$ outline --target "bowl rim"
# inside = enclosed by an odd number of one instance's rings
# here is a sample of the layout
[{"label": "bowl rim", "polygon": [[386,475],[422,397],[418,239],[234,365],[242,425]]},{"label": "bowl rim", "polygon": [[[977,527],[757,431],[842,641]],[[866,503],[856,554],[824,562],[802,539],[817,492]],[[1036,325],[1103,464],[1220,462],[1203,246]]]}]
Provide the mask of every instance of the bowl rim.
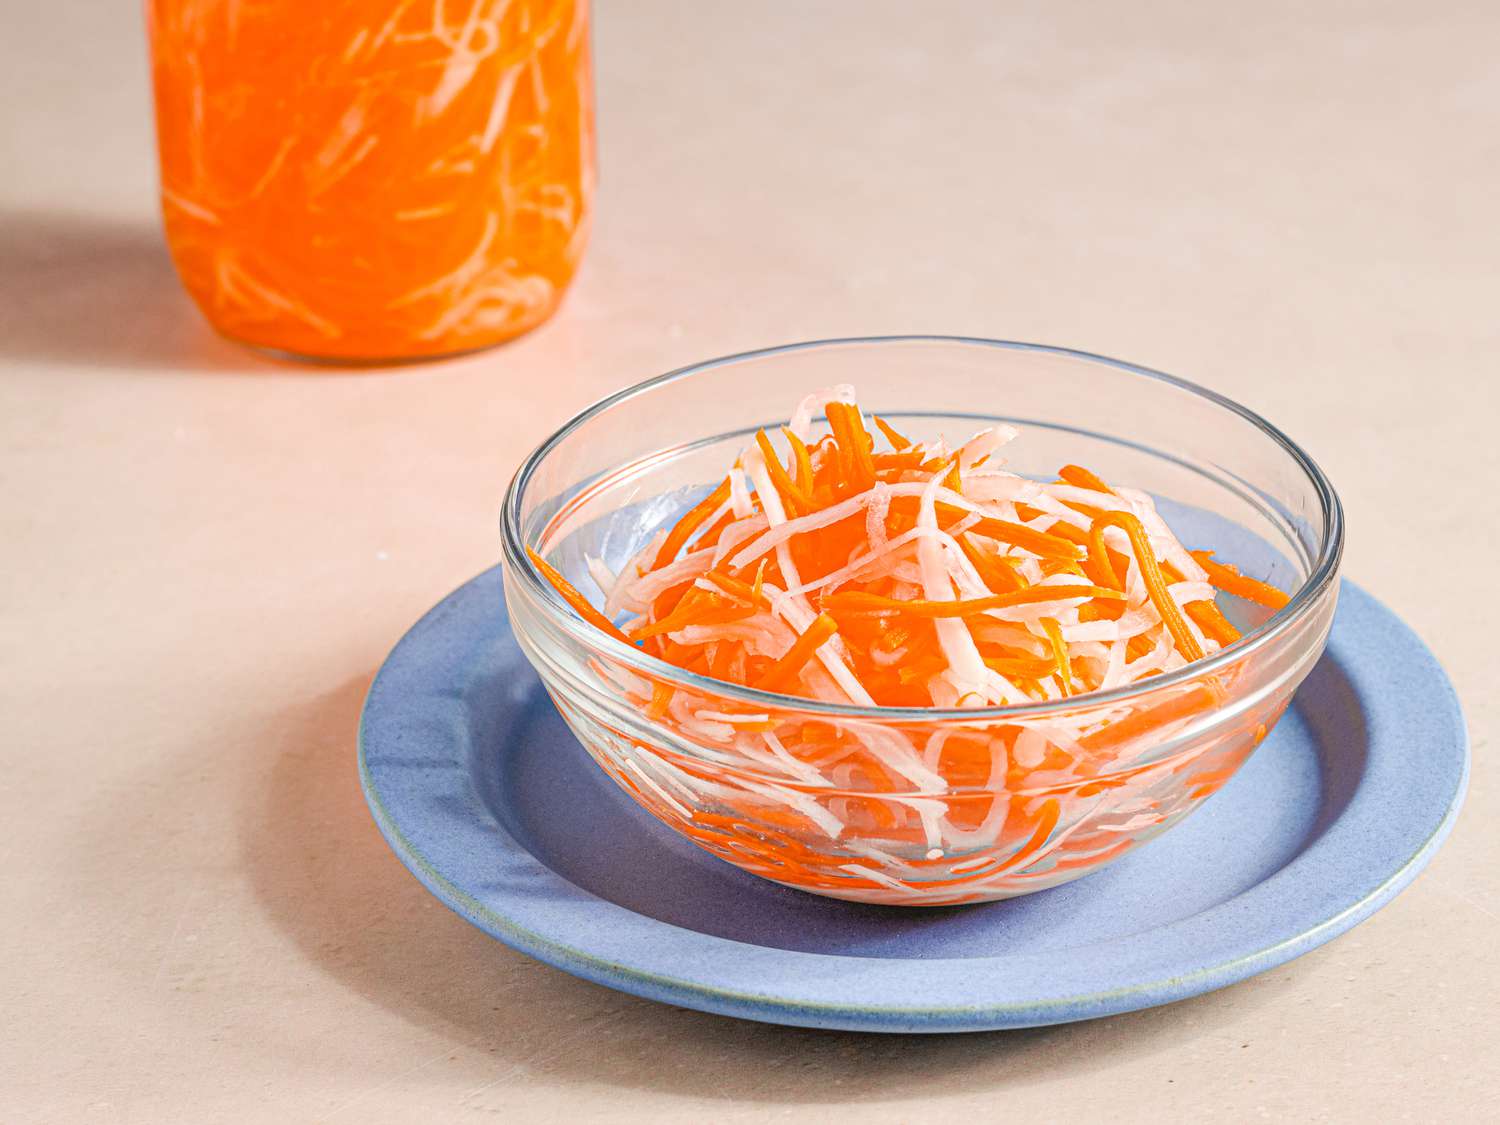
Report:
[{"label": "bowl rim", "polygon": [[[901,334],[895,335],[839,337],[802,341],[730,354],[686,365],[627,387],[599,399],[567,420],[527,456],[511,479],[503,504],[501,520],[502,554],[508,570],[566,633],[584,646],[651,677],[760,708],[887,722],[982,722],[1063,713],[1118,703],[1199,679],[1272,643],[1305,617],[1335,583],[1344,547],[1344,518],[1339,496],[1322,470],[1301,446],[1263,416],[1222,394],[1181,377],[1097,353],[1055,345],[957,335]],[[853,345],[915,344],[954,345],[1051,354],[1090,362],[1161,382],[1211,402],[1250,423],[1283,449],[1313,484],[1323,511],[1322,543],[1308,575],[1285,606],[1233,644],[1181,668],[1120,687],[1051,700],[978,708],[894,707],[835,703],[737,685],[686,670],[609,636],[579,617],[528,559],[521,526],[521,503],[533,475],[549,454],[579,428],[623,402],[669,384],[728,365],[797,352]]]}]

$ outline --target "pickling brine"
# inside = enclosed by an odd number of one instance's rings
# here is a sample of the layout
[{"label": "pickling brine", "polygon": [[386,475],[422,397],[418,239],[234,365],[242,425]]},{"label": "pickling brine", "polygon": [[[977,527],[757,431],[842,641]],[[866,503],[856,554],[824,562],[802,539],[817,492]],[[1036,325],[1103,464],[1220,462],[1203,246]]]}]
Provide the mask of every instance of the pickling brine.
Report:
[{"label": "pickling brine", "polygon": [[594,177],[591,67],[587,0],[336,0],[311,5],[278,0],[148,0],[164,219],[170,249],[186,288],[217,330],[244,343],[306,357],[367,363],[452,354],[492,345],[526,331],[550,316],[574,274],[587,239]]}]

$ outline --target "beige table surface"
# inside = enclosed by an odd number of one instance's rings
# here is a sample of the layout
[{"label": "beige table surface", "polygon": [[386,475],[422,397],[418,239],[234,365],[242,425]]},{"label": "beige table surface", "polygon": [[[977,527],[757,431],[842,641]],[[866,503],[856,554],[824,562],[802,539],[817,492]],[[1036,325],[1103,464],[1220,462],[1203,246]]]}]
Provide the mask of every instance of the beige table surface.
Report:
[{"label": "beige table surface", "polygon": [[[1500,7],[1492,3],[948,3],[940,20],[908,3],[609,3],[597,22],[603,179],[596,236],[581,280],[555,321],[512,347],[432,367],[351,376],[272,366],[212,337],[178,289],[158,236],[144,51],[137,3],[0,0],[0,714],[0,1118],[7,1122],[417,1121],[1500,1120],[1500,800],[1494,763],[1500,304]],[[813,336],[945,331],[1064,343],[1184,373],[1263,411],[1314,452],[1343,492],[1351,528],[1346,571],[1414,624],[1446,663],[1468,708],[1476,759],[1466,815],[1426,875],[1372,920],[1310,955],[1239,986],[1154,1011],[1032,1032],[917,1039],[778,1029],[649,1004],[570,978],[487,939],[430,898],[387,851],[366,813],[353,768],[355,720],[370,675],[405,626],[452,587],[495,561],[500,491],[522,454],[567,414],[618,386],[706,356]]]}]

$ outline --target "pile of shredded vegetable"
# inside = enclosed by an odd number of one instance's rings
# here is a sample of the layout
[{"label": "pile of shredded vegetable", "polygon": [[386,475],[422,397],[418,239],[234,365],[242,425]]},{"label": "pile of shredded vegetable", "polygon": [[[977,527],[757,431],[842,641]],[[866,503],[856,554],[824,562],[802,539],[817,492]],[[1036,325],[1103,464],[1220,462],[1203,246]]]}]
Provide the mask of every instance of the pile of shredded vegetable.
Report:
[{"label": "pile of shredded vegetable", "polygon": [[[1146,493],[1106,483],[1085,468],[1066,465],[1055,482],[1039,482],[1005,470],[1001,452],[1018,432],[1003,424],[982,430],[957,447],[911,441],[878,417],[867,418],[855,404],[852,387],[840,386],[808,397],[777,436],[760,431],[717,488],[645,547],[618,576],[594,559],[590,568],[605,597],[602,613],[537,556],[535,560],[578,612],[604,630],[678,666],[722,681],[830,702],[886,706],[958,708],[1018,704],[1119,687],[1182,667],[1235,641],[1240,634],[1215,604],[1216,588],[1276,609],[1287,595],[1179,542]],[[816,412],[825,412],[829,432],[814,442],[810,429]],[[633,615],[619,628],[610,618]]]},{"label": "pile of shredded vegetable", "polygon": [[[984,429],[959,445],[915,441],[855,406],[853,388],[840,385],[807,397],[779,433],[760,432],[714,489],[614,573],[598,558],[588,564],[604,598],[597,607],[536,552],[530,558],[579,615],[598,629],[682,669],[785,696],[785,703],[758,706],[595,660],[592,667],[652,725],[653,735],[575,715],[565,696],[558,701],[619,783],[653,812],[714,853],[760,875],[818,893],[868,902],[946,904],[1021,894],[1073,878],[1158,832],[1226,781],[1285,709],[1291,686],[1263,694],[1201,728],[1193,725],[1222,705],[1242,669],[1237,666],[1105,706],[1089,706],[1088,693],[1134,684],[1184,666],[1235,642],[1240,634],[1215,603],[1216,590],[1272,610],[1287,603],[1285,593],[1181,544],[1146,495],[1069,464],[1049,483],[1008,472],[1001,452],[1018,434],[1005,424]],[[908,716],[881,723],[798,712],[797,697],[848,705],[960,709],[1060,700],[1039,715],[928,724]]]}]

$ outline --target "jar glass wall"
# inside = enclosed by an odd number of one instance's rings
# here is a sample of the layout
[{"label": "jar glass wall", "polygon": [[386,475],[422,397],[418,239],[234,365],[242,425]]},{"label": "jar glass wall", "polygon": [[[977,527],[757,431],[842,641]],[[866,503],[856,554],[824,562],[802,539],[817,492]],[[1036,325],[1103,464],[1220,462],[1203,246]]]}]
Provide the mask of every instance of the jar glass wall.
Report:
[{"label": "jar glass wall", "polygon": [[375,362],[459,353],[499,343],[539,324],[553,311],[575,272],[587,238],[594,173],[592,86],[587,0],[339,0],[312,5],[276,0],[207,4],[183,0],[148,0],[164,220],[171,252],[186,288],[218,332],[247,344],[315,359]]}]

